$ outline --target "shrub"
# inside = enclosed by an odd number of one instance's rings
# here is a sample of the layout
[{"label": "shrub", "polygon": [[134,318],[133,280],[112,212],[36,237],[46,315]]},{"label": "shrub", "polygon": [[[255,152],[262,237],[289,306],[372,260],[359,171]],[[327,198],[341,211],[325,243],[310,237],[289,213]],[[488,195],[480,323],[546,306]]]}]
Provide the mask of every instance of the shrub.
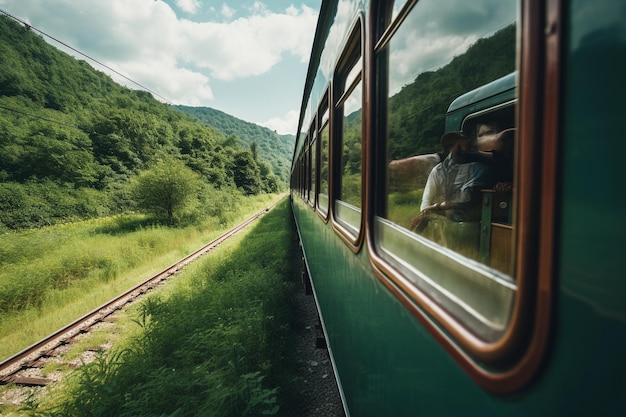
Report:
[{"label": "shrub", "polygon": [[182,216],[187,211],[195,209],[198,201],[198,192],[201,183],[200,176],[184,165],[182,161],[170,158],[159,162],[152,168],[142,172],[135,178],[131,187],[136,202],[139,208],[164,220],[171,224],[174,223],[175,218]]}]

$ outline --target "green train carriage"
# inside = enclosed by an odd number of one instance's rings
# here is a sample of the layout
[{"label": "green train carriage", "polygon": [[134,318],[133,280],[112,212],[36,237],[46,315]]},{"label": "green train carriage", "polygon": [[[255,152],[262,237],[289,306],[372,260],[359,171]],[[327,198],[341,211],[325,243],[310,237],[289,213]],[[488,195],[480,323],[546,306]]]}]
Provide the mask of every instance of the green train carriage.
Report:
[{"label": "green train carriage", "polygon": [[[329,350],[348,416],[476,415],[616,415],[626,413],[626,402],[621,395],[626,387],[626,285],[622,268],[624,229],[619,218],[625,207],[618,160],[626,151],[620,124],[626,109],[626,6],[620,1],[449,1],[422,0],[418,1],[323,1],[307,76],[292,171],[292,207]],[[461,157],[493,175],[490,181],[471,189],[469,200],[420,209],[433,167],[456,155],[441,148],[443,134],[457,131],[469,148]],[[509,132],[510,172],[504,177],[484,156],[495,158],[500,148],[485,149],[478,132],[488,124],[495,129],[488,142],[495,143]],[[440,207],[473,207],[476,214],[459,221],[454,210]],[[424,229],[413,228],[416,218],[427,219]]]}]

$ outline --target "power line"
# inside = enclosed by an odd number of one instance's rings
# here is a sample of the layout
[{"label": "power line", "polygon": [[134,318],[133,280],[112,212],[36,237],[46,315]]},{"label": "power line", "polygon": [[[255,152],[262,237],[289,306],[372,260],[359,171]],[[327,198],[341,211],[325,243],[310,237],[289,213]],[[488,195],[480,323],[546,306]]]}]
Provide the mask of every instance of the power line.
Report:
[{"label": "power line", "polygon": [[2,109],[14,113],[33,118],[45,121],[54,123],[60,125],[73,128],[75,129],[82,130],[80,127],[62,122],[34,114],[25,112],[20,110],[14,109],[0,105],[0,109]]},{"label": "power line", "polygon": [[17,17],[2,9],[0,9],[0,13],[5,15],[24,25],[26,28],[31,29],[39,33],[44,36],[49,38],[60,44],[81,55],[107,69],[129,81],[134,84],[138,86],[142,89],[151,93],[154,95],[159,97],[168,103],[173,104],[170,100],[166,98],[152,90],[133,80],[127,76],[101,62],[78,50],[56,38],[31,25],[23,20]]},{"label": "power line", "polygon": [[21,110],[15,109],[1,105],[0,104],[0,109],[3,110],[24,116],[40,120],[75,129],[87,134],[96,134],[94,135],[104,136],[103,134],[96,132],[92,130],[87,130],[79,126],[63,122],[45,117],[35,114],[26,112]]}]

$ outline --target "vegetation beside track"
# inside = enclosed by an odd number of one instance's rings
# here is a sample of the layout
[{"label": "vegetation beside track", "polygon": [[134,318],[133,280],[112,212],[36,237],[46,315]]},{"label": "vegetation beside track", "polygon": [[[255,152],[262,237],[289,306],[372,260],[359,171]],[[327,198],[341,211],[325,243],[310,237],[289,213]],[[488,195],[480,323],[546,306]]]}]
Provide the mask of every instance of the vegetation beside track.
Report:
[{"label": "vegetation beside track", "polygon": [[298,325],[292,314],[294,291],[300,291],[296,284],[299,254],[296,235],[289,211],[288,200],[284,200],[250,229],[202,258],[187,269],[169,286],[145,299],[137,309],[136,320],[141,330],[125,343],[103,354],[95,361],[76,370],[41,403],[30,403],[28,415],[107,416],[161,416],[172,415],[225,416],[288,415],[294,408],[293,393],[289,391],[294,379],[293,366],[295,359],[289,347],[288,333],[291,326]]},{"label": "vegetation beside track", "polygon": [[0,241],[0,359],[4,359],[69,323],[158,272],[222,234],[226,230],[266,207],[277,199],[277,195],[263,195],[244,197],[240,194],[223,194],[219,198],[224,207],[220,214],[193,225],[173,227],[155,224],[154,220],[141,215],[130,214],[2,235]]}]

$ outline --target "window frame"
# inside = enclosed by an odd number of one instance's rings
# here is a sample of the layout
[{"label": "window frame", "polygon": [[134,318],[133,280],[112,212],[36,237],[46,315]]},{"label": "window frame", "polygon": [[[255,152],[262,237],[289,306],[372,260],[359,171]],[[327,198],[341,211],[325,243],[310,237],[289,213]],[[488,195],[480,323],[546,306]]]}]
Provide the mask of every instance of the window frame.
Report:
[{"label": "window frame", "polygon": [[[364,117],[366,113],[365,100],[365,87],[366,83],[365,70],[365,41],[364,18],[360,13],[353,23],[345,44],[336,65],[332,80],[330,114],[330,136],[329,140],[330,154],[330,179],[329,183],[330,193],[329,204],[333,228],[337,234],[354,253],[358,252],[364,240],[365,210],[365,180],[366,170]],[[361,86],[361,206],[355,211],[352,206],[339,198],[342,184],[343,134],[343,112],[344,104],[359,83]],[[358,223],[349,217],[358,211],[359,219]],[[360,64],[360,70],[354,75],[354,69]],[[349,79],[353,74],[355,79]]]},{"label": "window frame", "polygon": [[309,196],[310,192],[310,172],[309,167],[310,163],[309,152],[309,138],[308,134],[305,138],[304,145],[302,149],[303,170],[304,192],[303,199],[308,203],[310,200]]},{"label": "window frame", "polygon": [[[517,289],[509,324],[501,338],[494,342],[486,343],[471,333],[450,314],[380,255],[377,242],[375,209],[381,207],[380,195],[371,192],[367,202],[373,209],[367,215],[367,242],[371,265],[377,277],[420,322],[469,375],[482,387],[494,393],[504,394],[516,391],[529,382],[539,369],[548,344],[553,294],[552,284],[557,184],[559,122],[559,59],[562,41],[560,19],[562,6],[558,0],[548,0],[547,5],[541,2],[520,0],[521,8],[518,21],[518,96],[518,133],[525,141],[516,141],[515,196],[517,217],[515,243],[515,275]],[[379,15],[390,12],[386,1],[371,2],[372,28],[368,36],[368,54],[372,57],[365,77],[374,80],[380,75],[376,55],[383,45],[387,44],[417,2],[409,0],[392,23]],[[375,86],[366,100],[372,103],[369,118],[372,122],[370,133],[376,144],[384,117],[378,117],[379,111],[386,111],[387,92]],[[372,171],[367,171],[367,189],[380,190],[381,175],[375,176]],[[379,152],[370,145],[366,159],[374,167],[381,167]],[[548,33],[544,31],[545,27],[554,28]]]},{"label": "window frame", "polygon": [[318,184],[317,177],[317,148],[318,138],[317,134],[316,123],[313,123],[311,128],[309,150],[309,159],[310,163],[309,167],[310,177],[310,182],[309,203],[312,209],[315,210],[317,206],[316,202],[317,196],[317,188]]},{"label": "window frame", "polygon": [[[316,202],[317,212],[325,223],[328,222],[330,215],[330,171],[331,167],[330,152],[330,123],[329,94],[328,89],[318,109],[317,117],[318,123],[316,131],[317,139],[316,141],[318,144],[316,148],[317,154],[317,175],[319,180],[316,190]],[[326,183],[327,186],[326,193],[321,193],[322,173],[322,158],[324,150],[323,147],[323,142],[324,129],[327,129],[326,148],[326,170],[327,174]],[[326,207],[322,206],[321,201],[325,198],[326,202]],[[322,194],[326,197],[320,198]]]},{"label": "window frame", "polygon": [[317,117],[315,116],[312,121],[307,135],[305,140],[304,153],[305,151],[307,186],[307,195],[306,200],[311,209],[316,210],[316,199],[317,195],[315,190],[316,186],[316,168],[314,165],[316,162],[316,144],[317,134],[316,129]]}]

